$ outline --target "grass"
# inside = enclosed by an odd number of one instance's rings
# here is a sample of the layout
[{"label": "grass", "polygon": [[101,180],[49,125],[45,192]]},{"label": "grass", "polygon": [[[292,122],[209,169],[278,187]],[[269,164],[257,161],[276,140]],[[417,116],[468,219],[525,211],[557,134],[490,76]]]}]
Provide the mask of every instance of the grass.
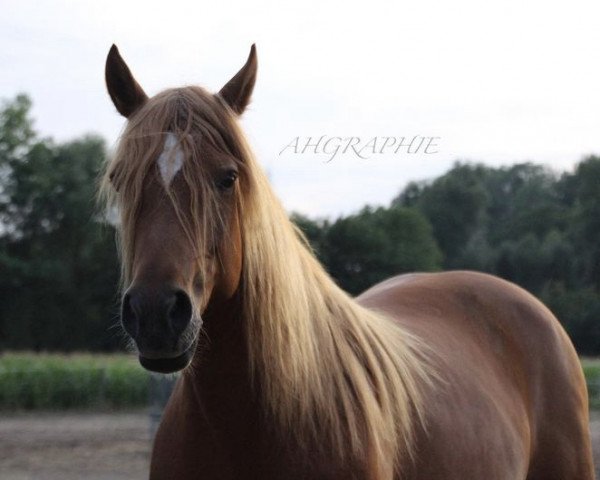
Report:
[{"label": "grass", "polygon": [[15,410],[89,408],[102,408],[111,409],[147,406],[150,377],[133,356],[124,354],[105,355],[85,354],[54,354],[6,353],[0,356],[0,410]]},{"label": "grass", "polygon": [[581,361],[588,387],[588,391],[590,406],[591,409],[600,409],[600,358],[582,358]]},{"label": "grass", "polygon": [[[0,355],[0,410],[51,410],[74,409],[118,409],[148,406],[149,402],[149,391],[153,384],[151,376],[139,364],[135,356],[128,354],[36,354],[28,352],[8,353]],[[591,409],[600,409],[600,358],[582,358],[582,364],[588,385]]]}]

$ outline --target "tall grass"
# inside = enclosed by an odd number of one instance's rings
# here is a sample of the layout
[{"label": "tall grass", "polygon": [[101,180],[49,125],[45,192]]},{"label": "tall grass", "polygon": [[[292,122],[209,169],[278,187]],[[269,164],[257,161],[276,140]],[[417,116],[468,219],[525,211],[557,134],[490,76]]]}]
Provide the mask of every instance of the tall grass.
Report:
[{"label": "tall grass", "polygon": [[140,367],[134,356],[122,354],[109,355],[77,354],[66,355],[58,354],[6,353],[0,356],[0,410],[12,410],[88,408],[124,408],[144,406],[148,404],[149,374]]},{"label": "tall grass", "polygon": [[[155,379],[153,383],[150,374],[143,369],[133,355],[125,354],[100,355],[96,354],[37,354],[24,352],[0,354],[0,410],[13,410],[92,409],[113,409],[149,406],[149,390],[152,386],[156,389],[161,380]],[[600,358],[582,358],[582,364],[588,385],[591,409],[600,409]],[[160,391],[168,396],[168,391],[162,392],[165,386],[160,386]],[[167,399],[163,399],[158,402],[163,403]]]},{"label": "tall grass", "polygon": [[590,406],[591,409],[600,409],[600,358],[582,358],[581,362],[588,386],[588,391]]}]

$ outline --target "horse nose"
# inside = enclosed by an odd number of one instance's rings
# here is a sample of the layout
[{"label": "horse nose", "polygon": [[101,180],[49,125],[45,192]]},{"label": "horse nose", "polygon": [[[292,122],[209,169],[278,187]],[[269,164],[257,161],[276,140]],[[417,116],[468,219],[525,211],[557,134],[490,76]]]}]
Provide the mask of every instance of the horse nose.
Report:
[{"label": "horse nose", "polygon": [[187,328],[192,318],[192,304],[188,295],[182,290],[169,289],[161,292],[132,286],[123,297],[121,317],[123,326],[126,332],[136,341],[141,335],[147,335],[155,332],[161,336],[165,334],[177,337]]},{"label": "horse nose", "polygon": [[189,297],[183,290],[176,290],[168,299],[168,304],[167,317],[171,328],[174,334],[179,335],[184,331],[190,322],[192,317],[192,305]]}]

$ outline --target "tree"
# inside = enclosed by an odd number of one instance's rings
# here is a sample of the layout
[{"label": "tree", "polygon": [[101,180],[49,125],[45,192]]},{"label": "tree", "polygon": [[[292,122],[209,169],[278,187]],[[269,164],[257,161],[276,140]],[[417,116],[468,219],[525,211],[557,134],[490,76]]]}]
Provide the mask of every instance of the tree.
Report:
[{"label": "tree", "polygon": [[599,288],[600,284],[600,157],[591,156],[579,163],[571,180],[570,185],[572,204],[572,212],[570,230],[572,240],[578,253],[577,263],[579,276],[583,284],[592,284]]},{"label": "tree", "polygon": [[[455,165],[450,171],[431,182],[411,182],[393,202],[398,205],[409,206],[418,210],[432,223],[435,237],[445,256],[444,266],[448,268],[467,268],[489,272],[513,281],[546,300],[553,307],[580,351],[600,353],[600,330],[596,327],[600,302],[600,158],[591,156],[580,162],[573,173],[565,173],[560,176],[544,166],[527,163],[498,168],[493,168],[480,165]],[[570,301],[584,304],[585,308],[569,305]]]},{"label": "tree", "polygon": [[[342,288],[355,294],[385,278],[405,272],[437,270],[443,265],[447,268],[467,268],[490,272],[515,282],[544,299],[562,321],[581,353],[600,354],[600,157],[589,157],[579,163],[574,171],[558,175],[543,166],[527,163],[498,168],[459,163],[439,178],[426,182],[411,182],[387,208],[365,208],[359,212],[333,221],[316,220],[297,214],[291,216],[319,258]],[[79,349],[108,350],[121,347],[119,329],[110,329],[117,321],[116,291],[118,268],[112,228],[103,222],[94,207],[96,177],[107,153],[103,140],[92,135],[60,145],[36,135],[30,115],[31,101],[22,94],[0,107],[0,348],[67,350]]]},{"label": "tree", "polygon": [[483,181],[484,189],[488,192],[486,209],[488,222],[488,237],[491,245],[498,245],[504,241],[517,239],[533,233],[540,240],[552,230],[564,230],[566,223],[566,209],[560,198],[557,188],[558,177],[550,170],[545,167],[528,163],[523,163],[500,169],[487,169]]},{"label": "tree", "polygon": [[119,341],[108,329],[111,322],[118,268],[111,232],[95,213],[95,185],[99,169],[105,157],[104,141],[96,137],[87,137],[62,145],[55,145],[49,140],[39,139],[34,132],[28,113],[31,104],[26,97],[20,96],[15,101],[5,105],[0,115],[0,193],[0,261],[2,297],[0,301],[0,347],[39,349],[104,349],[118,347]]},{"label": "tree", "polygon": [[315,254],[323,264],[327,264],[328,260],[327,254],[328,256],[326,233],[329,227],[329,222],[326,220],[319,221],[310,219],[306,216],[296,212],[291,214],[290,218],[294,224],[298,227],[308,242]]},{"label": "tree", "polygon": [[433,238],[431,227],[422,215],[415,210],[398,207],[373,209],[367,207],[357,214],[338,219],[328,227],[325,233],[326,243],[326,253],[323,260],[328,270],[341,286],[350,293],[357,293],[388,277],[412,271],[427,271],[439,269],[441,262],[441,254]]},{"label": "tree", "polygon": [[448,173],[435,180],[429,185],[420,187],[414,183],[410,184],[392,203],[397,205],[414,206],[428,219],[432,226],[434,236],[444,256],[444,266],[449,267],[454,267],[459,263],[464,250],[470,238],[475,232],[480,223],[485,212],[486,200],[486,193],[481,179],[484,173],[485,167],[457,164]]}]

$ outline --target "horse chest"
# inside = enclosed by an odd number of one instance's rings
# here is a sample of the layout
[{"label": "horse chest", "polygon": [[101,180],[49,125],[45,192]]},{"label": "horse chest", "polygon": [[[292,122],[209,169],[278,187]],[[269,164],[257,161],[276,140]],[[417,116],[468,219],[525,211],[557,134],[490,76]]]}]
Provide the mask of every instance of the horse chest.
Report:
[{"label": "horse chest", "polygon": [[233,392],[225,398],[220,394],[219,389],[204,393],[202,403],[188,401],[192,398],[190,385],[180,380],[166,409],[154,444],[150,478],[158,480],[168,478],[187,480],[205,479],[216,480],[297,480],[310,479],[329,480],[363,478],[358,470],[335,464],[317,452],[305,452],[290,442],[284,442],[264,422],[257,406],[249,395],[249,391],[232,383]]}]

